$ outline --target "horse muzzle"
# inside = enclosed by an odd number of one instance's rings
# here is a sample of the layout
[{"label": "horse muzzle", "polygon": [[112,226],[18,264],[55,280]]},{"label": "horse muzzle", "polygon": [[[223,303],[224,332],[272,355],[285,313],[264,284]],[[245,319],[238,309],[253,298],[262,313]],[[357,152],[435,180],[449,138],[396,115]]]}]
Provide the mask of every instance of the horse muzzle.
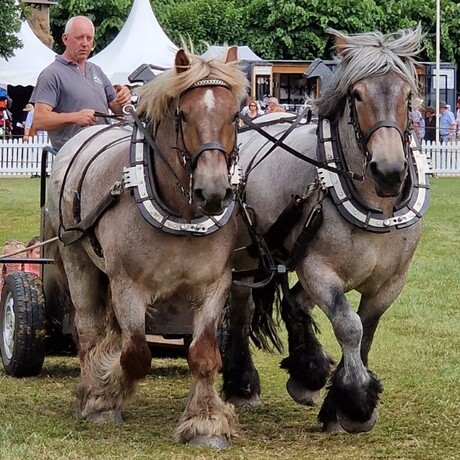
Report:
[{"label": "horse muzzle", "polygon": [[208,186],[205,188],[194,188],[193,193],[193,200],[204,213],[208,215],[219,215],[231,204],[233,197],[233,190],[230,186],[222,187],[217,186],[213,187]]},{"label": "horse muzzle", "polygon": [[387,161],[371,161],[369,164],[369,168],[370,174],[375,184],[375,191],[379,197],[396,197],[400,195],[407,173],[407,161],[395,161],[391,162]]}]

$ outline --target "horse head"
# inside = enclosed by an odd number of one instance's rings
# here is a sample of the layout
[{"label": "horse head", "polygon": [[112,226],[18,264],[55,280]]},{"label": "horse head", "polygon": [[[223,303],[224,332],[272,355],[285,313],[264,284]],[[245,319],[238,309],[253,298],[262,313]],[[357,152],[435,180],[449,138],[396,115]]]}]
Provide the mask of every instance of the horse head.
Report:
[{"label": "horse head", "polygon": [[419,26],[416,30],[403,30],[393,34],[384,35],[379,32],[354,35],[347,35],[332,29],[328,30],[336,39],[337,60],[339,67],[336,77],[319,102],[320,113],[327,118],[336,119],[347,110],[342,120],[346,131],[352,124],[354,131],[353,135],[358,146],[356,150],[362,156],[350,160],[358,167],[364,163],[366,176],[372,179],[376,194],[380,197],[396,197],[401,193],[407,173],[410,138],[410,125],[409,116],[412,98],[418,94],[417,77],[414,58],[420,52],[421,30]]},{"label": "horse head", "polygon": [[[232,92],[230,84],[222,79],[206,76],[193,84],[180,96],[177,108],[177,124],[185,162],[189,165],[190,172],[193,176],[192,199],[206,214],[215,215],[220,214],[230,203],[233,198],[233,190],[230,183],[229,171],[236,158],[236,148],[239,102]],[[175,67],[178,74],[185,72],[190,68],[190,60],[188,56],[183,50],[179,50],[175,59]],[[237,47],[230,47],[224,63],[237,62]]]},{"label": "horse head", "polygon": [[409,144],[410,140],[409,127],[409,102],[411,98],[411,86],[391,71],[384,75],[365,79],[354,84],[350,92],[350,102],[352,123],[355,124],[359,142],[365,155],[366,173],[373,181],[377,195],[381,197],[394,197],[399,196],[407,174]]},{"label": "horse head", "polygon": [[173,197],[167,204],[173,209],[177,209],[177,184],[179,181],[194,206],[182,202],[181,209],[182,214],[195,213],[195,206],[207,215],[219,215],[228,207],[233,198],[233,190],[231,186],[230,171],[237,159],[236,149],[238,116],[240,102],[246,94],[248,82],[237,61],[237,47],[230,47],[225,56],[208,61],[183,49],[177,51],[173,67],[159,75],[140,90],[138,112],[152,129],[152,134],[161,150],[167,153],[169,169],[162,177],[163,195],[170,182],[169,195]]}]

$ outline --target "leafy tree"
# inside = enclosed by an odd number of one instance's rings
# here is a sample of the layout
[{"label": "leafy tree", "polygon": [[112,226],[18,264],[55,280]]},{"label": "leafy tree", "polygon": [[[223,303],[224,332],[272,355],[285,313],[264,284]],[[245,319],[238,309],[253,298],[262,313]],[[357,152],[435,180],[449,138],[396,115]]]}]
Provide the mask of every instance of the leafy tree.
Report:
[{"label": "leafy tree", "polygon": [[[408,27],[415,28],[420,22],[423,30],[426,34],[423,40],[424,51],[421,57],[426,61],[435,61],[436,57],[435,43],[436,45],[435,2],[432,0],[375,0],[387,11],[382,24],[382,29],[386,31],[393,31]],[[460,60],[460,5],[457,1],[449,0],[443,0],[441,3],[441,60],[445,61],[454,62]]]},{"label": "leafy tree", "polygon": [[2,17],[0,23],[0,57],[7,59],[14,56],[14,50],[22,47],[22,43],[15,34],[20,31],[21,21],[21,7],[17,5],[15,0],[2,0],[2,9],[1,7]]},{"label": "leafy tree", "polygon": [[245,44],[241,41],[243,37],[242,18],[243,11],[235,1],[209,0],[190,0],[170,2],[156,0],[155,12],[159,17],[159,22],[162,22],[173,42],[179,45],[184,40],[193,42],[196,52],[203,52],[206,48],[206,44]]},{"label": "leafy tree", "polygon": [[246,29],[246,41],[258,54],[267,59],[313,59],[317,57],[325,58],[330,57],[330,45],[329,36],[324,32],[328,27],[332,27],[354,33],[363,31],[373,27],[374,23],[383,15],[382,11],[373,0],[252,0],[248,5],[245,11]]},{"label": "leafy tree", "polygon": [[52,34],[55,39],[55,49],[59,52],[63,52],[63,45],[60,38],[64,31],[65,25],[68,19],[76,15],[83,15],[87,16],[93,21],[96,26],[95,47],[95,52],[98,52],[105,48],[115,37],[121,29],[129,13],[132,4],[131,0],[60,0],[59,3],[51,8],[51,26]]}]

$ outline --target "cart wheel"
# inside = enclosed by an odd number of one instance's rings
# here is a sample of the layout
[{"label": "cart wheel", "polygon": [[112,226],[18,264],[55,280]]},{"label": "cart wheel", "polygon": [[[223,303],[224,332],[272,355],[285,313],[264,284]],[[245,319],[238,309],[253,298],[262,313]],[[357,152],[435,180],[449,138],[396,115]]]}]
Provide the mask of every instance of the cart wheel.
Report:
[{"label": "cart wheel", "polygon": [[45,340],[46,336],[45,321],[45,305],[42,282],[36,275],[26,272],[16,272],[10,274],[6,277],[2,291],[0,317],[0,339],[1,357],[6,373],[16,377],[34,376],[40,373],[43,365],[45,354]]}]

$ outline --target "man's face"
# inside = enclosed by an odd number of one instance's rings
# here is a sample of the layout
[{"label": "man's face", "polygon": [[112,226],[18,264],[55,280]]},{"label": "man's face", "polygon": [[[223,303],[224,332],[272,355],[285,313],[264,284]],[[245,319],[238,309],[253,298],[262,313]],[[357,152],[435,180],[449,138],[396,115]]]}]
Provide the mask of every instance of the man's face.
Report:
[{"label": "man's face", "polygon": [[270,101],[269,103],[268,101],[268,107],[271,111],[272,110],[276,108],[276,104],[274,102]]},{"label": "man's face", "polygon": [[94,31],[92,25],[89,21],[85,21],[76,21],[73,23],[71,31],[63,34],[63,41],[66,47],[66,52],[73,61],[78,63],[86,60],[91,52],[94,44]]}]

